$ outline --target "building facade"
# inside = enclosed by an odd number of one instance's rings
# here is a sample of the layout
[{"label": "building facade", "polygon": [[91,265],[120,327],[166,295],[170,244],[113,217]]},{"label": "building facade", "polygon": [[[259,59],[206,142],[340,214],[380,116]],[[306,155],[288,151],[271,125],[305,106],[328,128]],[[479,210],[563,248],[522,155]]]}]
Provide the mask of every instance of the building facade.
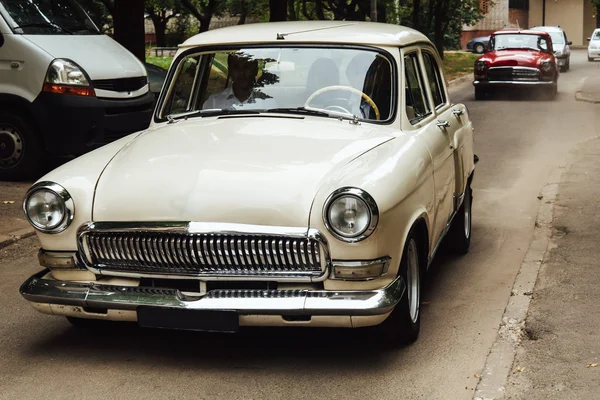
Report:
[{"label": "building facade", "polygon": [[598,24],[597,10],[590,0],[480,0],[480,5],[484,15],[483,19],[473,26],[464,26],[461,38],[462,49],[473,38],[488,35],[497,30],[505,28],[519,28],[524,29],[541,25],[560,26],[566,31],[568,39],[572,41],[574,46],[587,46],[587,39]]}]

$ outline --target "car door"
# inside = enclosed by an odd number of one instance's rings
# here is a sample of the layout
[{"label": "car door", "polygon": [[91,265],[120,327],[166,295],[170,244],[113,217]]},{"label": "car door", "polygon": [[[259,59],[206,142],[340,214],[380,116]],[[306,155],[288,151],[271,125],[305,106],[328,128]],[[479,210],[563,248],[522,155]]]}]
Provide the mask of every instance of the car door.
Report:
[{"label": "car door", "polygon": [[404,52],[405,92],[405,110],[407,118],[416,129],[415,133],[428,147],[431,155],[433,164],[434,192],[434,218],[432,222],[432,237],[433,245],[437,244],[441,236],[445,231],[448,222],[453,212],[453,196],[455,188],[455,168],[453,156],[453,146],[451,142],[453,125],[448,115],[443,111],[436,119],[437,110],[429,89],[430,84],[423,65],[420,49]]}]

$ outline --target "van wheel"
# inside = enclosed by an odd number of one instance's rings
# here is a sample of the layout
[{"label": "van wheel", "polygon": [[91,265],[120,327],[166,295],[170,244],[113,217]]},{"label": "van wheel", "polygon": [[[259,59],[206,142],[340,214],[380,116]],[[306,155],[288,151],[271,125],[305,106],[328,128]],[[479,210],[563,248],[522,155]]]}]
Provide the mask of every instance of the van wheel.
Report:
[{"label": "van wheel", "polygon": [[383,323],[376,327],[386,341],[386,345],[391,346],[411,344],[417,340],[420,332],[420,323],[421,319],[420,306],[420,300],[422,276],[423,269],[421,263],[422,259],[419,253],[419,246],[417,240],[417,236],[412,232],[408,236],[403,252],[402,259],[400,265],[399,275],[404,281],[406,285],[406,290],[401,300],[396,306],[390,315]]},{"label": "van wheel", "polygon": [[0,180],[11,181],[35,179],[43,164],[45,154],[35,128],[31,122],[19,114],[4,111],[0,113]]},{"label": "van wheel", "polygon": [[481,43],[477,43],[474,47],[474,49],[475,53],[479,54],[483,54],[485,50],[485,46]]},{"label": "van wheel", "polygon": [[449,250],[456,254],[465,254],[469,251],[471,240],[472,212],[472,190],[469,183],[465,191],[465,196],[462,204],[454,218],[448,234],[449,244]]}]

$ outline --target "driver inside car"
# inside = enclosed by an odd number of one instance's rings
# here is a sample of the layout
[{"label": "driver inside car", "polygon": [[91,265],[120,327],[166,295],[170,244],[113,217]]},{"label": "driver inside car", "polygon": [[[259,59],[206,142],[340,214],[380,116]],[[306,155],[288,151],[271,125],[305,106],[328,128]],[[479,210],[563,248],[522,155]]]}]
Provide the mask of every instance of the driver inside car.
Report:
[{"label": "driver inside car", "polygon": [[251,103],[255,103],[255,93],[256,77],[258,73],[258,61],[247,56],[239,54],[230,54],[228,57],[228,63],[229,77],[233,83],[220,92],[212,95],[207,99],[203,105],[203,109],[227,109],[236,108]]}]

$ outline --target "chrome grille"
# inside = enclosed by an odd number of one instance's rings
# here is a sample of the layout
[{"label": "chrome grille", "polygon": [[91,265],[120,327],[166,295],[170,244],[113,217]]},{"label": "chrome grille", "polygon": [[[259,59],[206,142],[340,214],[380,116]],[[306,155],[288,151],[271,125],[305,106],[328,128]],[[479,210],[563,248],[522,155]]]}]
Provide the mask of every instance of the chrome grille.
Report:
[{"label": "chrome grille", "polygon": [[88,260],[91,267],[101,271],[110,271],[183,276],[223,276],[237,277],[241,276],[288,277],[317,277],[323,275],[320,244],[316,239],[308,237],[288,237],[276,235],[209,234],[197,234],[149,231],[99,232],[90,231],[83,234],[82,243],[90,257],[82,253],[82,258]]},{"label": "chrome grille", "polygon": [[534,68],[516,67],[496,67],[494,68],[490,68],[488,72],[488,77],[490,80],[501,81],[539,81],[539,70]]}]

